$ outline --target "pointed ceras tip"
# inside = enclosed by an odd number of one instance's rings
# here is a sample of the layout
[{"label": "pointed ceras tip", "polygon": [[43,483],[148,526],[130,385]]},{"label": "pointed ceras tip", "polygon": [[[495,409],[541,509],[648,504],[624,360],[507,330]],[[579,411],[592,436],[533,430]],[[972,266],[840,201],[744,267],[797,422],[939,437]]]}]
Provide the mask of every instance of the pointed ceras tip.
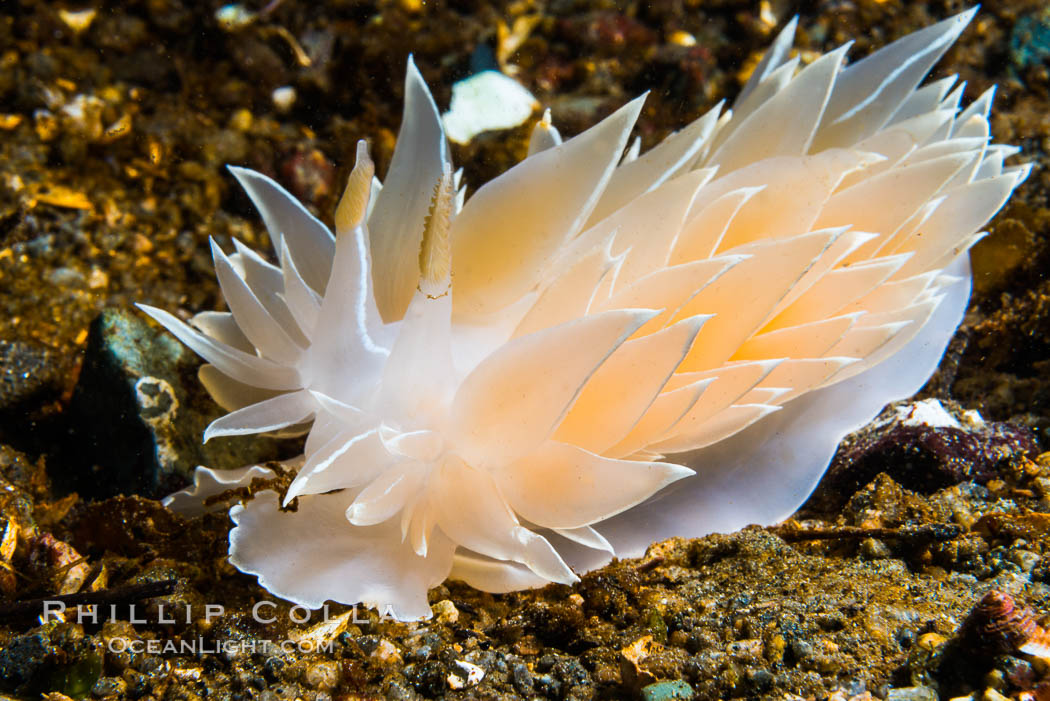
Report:
[{"label": "pointed ceras tip", "polygon": [[364,221],[367,210],[375,168],[368,152],[367,142],[363,139],[358,141],[355,166],[350,175],[343,195],[337,207],[335,218],[337,236],[354,229]]}]

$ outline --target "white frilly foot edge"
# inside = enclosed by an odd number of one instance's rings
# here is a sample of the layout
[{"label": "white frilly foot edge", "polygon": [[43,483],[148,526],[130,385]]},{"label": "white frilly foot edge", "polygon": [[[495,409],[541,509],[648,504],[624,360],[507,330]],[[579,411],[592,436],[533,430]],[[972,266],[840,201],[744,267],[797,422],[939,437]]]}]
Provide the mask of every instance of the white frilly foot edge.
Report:
[{"label": "white frilly foot edge", "polygon": [[[188,518],[198,517],[208,512],[229,509],[229,504],[221,502],[205,507],[205,500],[229,490],[249,486],[255,478],[270,479],[276,476],[274,470],[261,465],[252,465],[240,468],[218,470],[199,465],[195,471],[193,484],[164,498],[162,503],[173,511]],[[301,457],[280,463],[284,467],[294,470],[301,466]]]}]

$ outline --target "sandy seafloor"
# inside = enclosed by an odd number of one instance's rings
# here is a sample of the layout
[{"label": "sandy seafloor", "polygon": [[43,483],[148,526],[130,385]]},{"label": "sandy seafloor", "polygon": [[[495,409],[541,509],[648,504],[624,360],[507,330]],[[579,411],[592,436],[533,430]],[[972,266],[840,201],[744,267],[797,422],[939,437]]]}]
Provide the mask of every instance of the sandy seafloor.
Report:
[{"label": "sandy seafloor", "polygon": [[[410,50],[441,107],[447,106],[452,84],[488,61],[502,65],[549,107],[563,133],[573,135],[643,90],[652,90],[637,127],[646,148],[736,90],[779,26],[797,11],[803,57],[854,39],[853,58],[966,7],[963,3],[848,2],[535,2],[288,0],[254,19],[263,2],[243,6],[244,27],[231,31],[216,20],[216,1],[132,0],[98,5],[12,0],[0,5],[0,690],[11,697],[177,699],[664,698],[1050,698],[1050,662],[1019,650],[1040,635],[1039,617],[1050,612],[1050,455],[1039,457],[1050,421],[1050,207],[1050,12],[1040,0],[989,1],[934,73],[966,79],[968,99],[999,83],[992,128],[999,142],[1018,144],[1037,167],[974,250],[975,290],[967,318],[923,396],[939,400],[964,423],[958,432],[890,425],[847,440],[830,478],[792,526],[659,544],[642,560],[618,562],[570,586],[492,597],[451,582],[430,593],[437,617],[422,625],[381,621],[364,609],[326,629],[290,623],[284,606],[275,625],[256,625],[248,610],[267,593],[224,561],[228,520],[222,515],[187,522],[150,499],[179,484],[198,461],[223,467],[296,453],[297,445],[255,440],[202,452],[199,429],[218,411],[193,383],[196,360],[129,310],[136,300],[186,314],[222,307],[208,254],[208,237],[267,248],[265,230],[223,166],[238,163],[271,174],[329,222],[358,138],[369,138],[380,175],[388,165],[400,118],[403,70]],[[529,125],[483,135],[452,153],[475,188],[524,154]],[[290,636],[332,644],[326,652],[119,652],[132,641],[201,640],[205,649]],[[35,621],[32,600],[81,592],[117,606],[118,620],[96,625]],[[130,402],[130,382],[148,373],[176,384],[182,420],[169,426],[170,407]],[[132,623],[126,606],[155,586],[168,593],[138,602],[153,622],[160,607],[192,607],[188,623]],[[1016,609],[986,606],[963,625],[976,600],[991,590],[1014,598]],[[272,93],[293,86],[296,100],[280,111]],[[223,603],[225,613],[209,623],[201,614],[205,603]],[[817,528],[825,539],[798,539],[798,527]]]}]

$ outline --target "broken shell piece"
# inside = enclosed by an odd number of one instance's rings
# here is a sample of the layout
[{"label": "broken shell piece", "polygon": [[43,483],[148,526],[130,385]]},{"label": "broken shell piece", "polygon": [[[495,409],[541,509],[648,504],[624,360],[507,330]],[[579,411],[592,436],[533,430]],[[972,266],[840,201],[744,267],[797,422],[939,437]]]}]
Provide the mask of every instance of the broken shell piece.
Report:
[{"label": "broken shell piece", "polygon": [[18,541],[18,536],[21,529],[17,521],[8,518],[3,528],[3,532],[0,536],[0,559],[4,562],[10,562],[14,554]]},{"label": "broken shell piece", "polygon": [[450,109],[442,117],[447,136],[454,142],[467,145],[477,134],[485,131],[507,129],[522,125],[539,105],[535,97],[517,81],[497,71],[487,70],[453,84]]},{"label": "broken shell piece", "polygon": [[450,689],[454,690],[458,690],[471,687],[477,685],[483,678],[486,672],[480,667],[466,661],[458,660],[454,664],[460,669],[450,673],[447,678],[447,682]]},{"label": "broken shell piece", "polygon": [[348,612],[338,616],[328,619],[302,630],[294,631],[289,634],[289,638],[304,649],[311,650],[324,649],[333,643],[346,629],[352,612]]},{"label": "broken shell piece", "polygon": [[644,665],[645,660],[660,649],[660,645],[654,641],[652,635],[644,635],[620,651],[620,661],[621,677],[626,687],[638,690],[647,685],[656,682],[657,678]]},{"label": "broken shell piece", "polygon": [[30,571],[37,575],[50,580],[54,591],[60,595],[72,594],[80,590],[91,571],[91,567],[79,553],[69,544],[55,538],[51,533],[44,533],[33,540],[29,547]]},{"label": "broken shell piece", "polygon": [[276,109],[281,112],[287,112],[293,107],[296,101],[297,95],[295,88],[291,86],[283,86],[275,89],[272,93],[272,100]]},{"label": "broken shell piece", "polygon": [[97,10],[93,8],[89,8],[84,10],[74,11],[60,9],[58,13],[60,20],[75,34],[79,35],[88,29],[97,15]]},{"label": "broken shell piece", "polygon": [[1043,659],[1050,659],[1050,633],[1041,627],[1037,625],[1029,637],[1017,650],[1024,654]]}]

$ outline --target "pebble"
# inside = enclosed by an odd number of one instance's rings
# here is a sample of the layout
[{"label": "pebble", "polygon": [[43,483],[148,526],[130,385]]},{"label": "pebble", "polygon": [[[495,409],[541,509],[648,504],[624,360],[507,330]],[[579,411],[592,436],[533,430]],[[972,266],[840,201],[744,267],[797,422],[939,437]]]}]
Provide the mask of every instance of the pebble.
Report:
[{"label": "pebble", "polygon": [[1041,558],[1037,553],[1027,550],[1020,549],[1011,551],[1007,559],[1016,564],[1025,572],[1031,572],[1039,562]]},{"label": "pebble", "polygon": [[55,269],[48,274],[48,282],[56,287],[83,287],[86,283],[83,273],[73,268],[67,267],[63,267]]},{"label": "pebble", "polygon": [[282,86],[274,90],[272,94],[272,98],[275,108],[280,112],[288,112],[294,105],[297,98],[297,94],[295,88],[290,86]]},{"label": "pebble", "polygon": [[982,701],[1011,701],[1008,697],[992,688],[987,688],[982,695]]},{"label": "pebble", "polygon": [[726,650],[727,654],[735,658],[742,660],[752,660],[761,657],[763,649],[763,644],[761,640],[757,639],[745,639],[732,642],[727,645]]},{"label": "pebble", "polygon": [[475,686],[484,678],[485,672],[482,668],[469,662],[461,660],[456,660],[454,665],[458,668],[448,675],[447,682],[450,689],[454,690],[458,690]]},{"label": "pebble", "polygon": [[932,632],[921,635],[917,641],[920,648],[929,652],[932,652],[944,645],[947,641],[946,637]]},{"label": "pebble", "polygon": [[674,680],[649,684],[641,690],[643,701],[673,701],[693,699],[695,694],[694,690],[687,682],[680,680]]},{"label": "pebble", "polygon": [[938,695],[932,688],[924,686],[915,686],[891,689],[887,692],[886,701],[938,701]]},{"label": "pebble", "polygon": [[124,697],[127,689],[127,683],[121,677],[100,677],[91,690],[92,695],[100,698],[110,696]]},{"label": "pebble", "polygon": [[434,614],[436,623],[448,625],[458,622],[459,618],[459,612],[454,603],[447,598],[436,603],[431,607]]},{"label": "pebble", "polygon": [[873,538],[867,538],[861,542],[860,547],[861,555],[865,558],[871,560],[892,558],[893,554],[890,548],[881,540]]},{"label": "pebble", "polygon": [[521,663],[515,663],[511,669],[511,678],[515,688],[520,693],[527,696],[533,691],[534,683],[533,677],[527,666]]},{"label": "pebble", "polygon": [[338,684],[340,677],[338,666],[333,662],[319,662],[309,666],[306,671],[304,678],[305,683],[314,690],[331,690]]},{"label": "pebble", "polygon": [[402,660],[401,656],[395,645],[388,640],[384,639],[380,639],[375,648],[371,653],[370,656],[385,664],[400,664]]},{"label": "pebble", "polygon": [[43,403],[57,397],[60,391],[62,378],[55,368],[57,364],[53,353],[43,346],[17,342],[0,341],[0,411],[10,411],[12,415],[9,420],[4,420],[4,429],[12,430],[26,420],[23,407],[33,402]]}]

